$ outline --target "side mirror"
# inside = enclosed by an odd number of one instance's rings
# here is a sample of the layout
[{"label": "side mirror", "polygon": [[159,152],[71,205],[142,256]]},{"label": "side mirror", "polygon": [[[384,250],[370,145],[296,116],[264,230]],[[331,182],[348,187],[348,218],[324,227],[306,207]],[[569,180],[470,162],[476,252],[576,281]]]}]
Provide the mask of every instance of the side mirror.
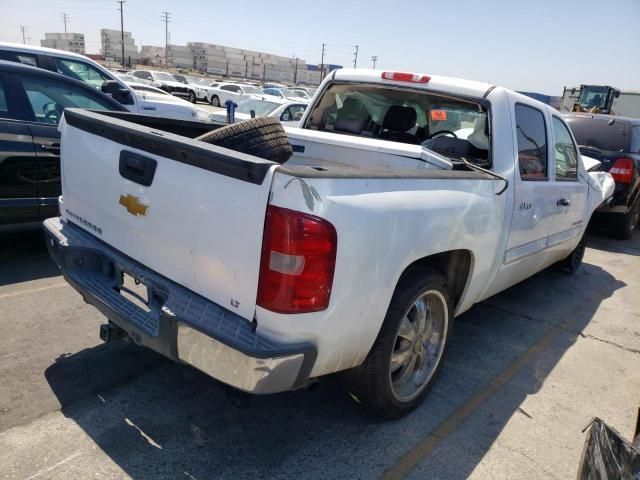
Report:
[{"label": "side mirror", "polygon": [[281,121],[287,121],[287,122],[292,120],[291,118],[291,114],[288,112],[284,112],[281,116]]},{"label": "side mirror", "polygon": [[124,105],[129,105],[133,104],[133,98],[131,93],[128,89],[123,87],[118,81],[112,80],[105,80],[101,87],[101,90],[103,93],[111,95],[115,100]]}]

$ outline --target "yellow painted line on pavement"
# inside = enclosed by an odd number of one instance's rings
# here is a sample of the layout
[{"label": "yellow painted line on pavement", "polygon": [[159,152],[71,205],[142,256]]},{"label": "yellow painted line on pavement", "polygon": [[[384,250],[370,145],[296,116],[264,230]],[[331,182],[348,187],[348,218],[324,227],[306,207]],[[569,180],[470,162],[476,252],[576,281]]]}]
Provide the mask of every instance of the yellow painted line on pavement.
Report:
[{"label": "yellow painted line on pavement", "polygon": [[[430,455],[441,442],[458,428],[463,423],[465,419],[479,409],[485,401],[511,380],[525,365],[546,348],[562,333],[567,331],[567,327],[575,322],[592,302],[586,302],[562,322],[545,333],[542,337],[511,364],[490,381],[486,387],[475,394],[434,429],[416,445],[405,453],[399,460],[385,471],[382,478],[386,480],[402,479]],[[606,291],[607,286],[595,292],[592,298],[599,298],[599,293]]]},{"label": "yellow painted line on pavement", "polygon": [[1,300],[27,294],[39,292],[62,287],[69,285],[65,282],[61,282],[59,283],[51,284],[46,286],[28,289],[21,290],[14,292],[4,294],[0,294],[0,300]]}]

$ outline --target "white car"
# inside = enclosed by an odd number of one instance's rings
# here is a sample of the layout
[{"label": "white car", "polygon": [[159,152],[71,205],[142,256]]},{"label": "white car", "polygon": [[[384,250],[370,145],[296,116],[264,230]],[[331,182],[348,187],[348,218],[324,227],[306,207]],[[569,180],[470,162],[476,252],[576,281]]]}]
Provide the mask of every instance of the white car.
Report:
[{"label": "white car", "polygon": [[[183,83],[186,83],[188,85],[195,90],[197,100],[209,102],[209,94],[211,90],[212,79],[207,79],[203,77],[197,77],[189,75],[174,74],[174,77]],[[182,79],[186,80],[183,82]]]},{"label": "white car", "polygon": [[[241,102],[235,110],[235,118],[236,122],[252,118],[252,112],[255,117],[274,117],[281,121],[282,125],[296,126],[301,119],[308,104],[305,102],[299,102],[274,98],[265,99],[266,97],[260,98],[251,98]],[[226,112],[211,113],[210,117],[213,121],[226,122],[227,118]]]},{"label": "white car", "polygon": [[305,91],[286,88],[263,88],[263,94],[269,95],[284,99],[309,102],[310,101],[310,97]]},{"label": "white car", "polygon": [[18,62],[63,74],[71,78],[82,81],[111,96],[131,112],[176,119],[209,122],[209,114],[206,110],[195,108],[187,102],[183,101],[177,102],[169,101],[157,95],[146,95],[136,91],[106,68],[85,56],[70,52],[42,47],[11,43],[0,42],[0,59]]},{"label": "white car", "polygon": [[[109,319],[101,329],[104,340],[125,337],[244,391],[262,394],[298,389],[323,376],[341,371],[349,392],[361,403],[385,417],[399,417],[421,403],[440,372],[456,317],[483,300],[556,263],[570,273],[579,269],[585,249],[584,233],[594,210],[612,195],[615,183],[608,172],[587,172],[572,133],[558,111],[538,101],[499,86],[441,76],[389,71],[340,69],[329,73],[297,128],[285,128],[294,155],[280,164],[241,152],[243,143],[255,152],[281,146],[281,132],[263,131],[250,125],[226,127],[228,149],[180,136],[170,122],[157,121],[152,128],[84,110],[66,110],[60,127],[64,178],[59,217],[44,221],[48,247],[66,280]],[[585,277],[573,278],[566,291],[578,290]],[[466,139],[457,138],[455,130],[474,128]]]},{"label": "white car", "polygon": [[256,86],[238,83],[219,82],[216,87],[212,87],[208,93],[208,100],[211,105],[215,107],[224,107],[226,101],[231,100],[238,104],[251,97],[260,96],[262,95],[262,90]]},{"label": "white car", "polygon": [[130,74],[139,79],[143,83],[148,84],[166,91],[175,96],[186,99],[192,103],[196,103],[197,98],[197,94],[194,87],[183,83],[177,80],[172,74],[165,72],[150,70],[134,70]]}]

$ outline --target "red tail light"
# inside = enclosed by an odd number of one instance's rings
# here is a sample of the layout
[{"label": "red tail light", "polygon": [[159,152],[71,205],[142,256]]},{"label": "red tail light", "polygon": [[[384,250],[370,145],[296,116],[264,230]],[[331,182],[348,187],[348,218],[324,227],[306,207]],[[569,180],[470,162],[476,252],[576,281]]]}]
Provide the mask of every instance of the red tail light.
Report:
[{"label": "red tail light", "polygon": [[609,170],[609,172],[612,176],[615,182],[622,183],[631,183],[633,178],[634,167],[634,163],[632,159],[626,158],[618,158]]},{"label": "red tail light", "polygon": [[404,82],[419,83],[428,83],[431,78],[426,75],[421,75],[409,73],[397,72],[382,72],[381,78],[387,80],[400,81]]},{"label": "red tail light", "polygon": [[269,205],[267,209],[262,250],[257,300],[259,306],[278,313],[304,313],[325,310],[329,304],[334,272],[337,246],[337,237],[335,229],[332,224],[321,218],[303,213]]}]

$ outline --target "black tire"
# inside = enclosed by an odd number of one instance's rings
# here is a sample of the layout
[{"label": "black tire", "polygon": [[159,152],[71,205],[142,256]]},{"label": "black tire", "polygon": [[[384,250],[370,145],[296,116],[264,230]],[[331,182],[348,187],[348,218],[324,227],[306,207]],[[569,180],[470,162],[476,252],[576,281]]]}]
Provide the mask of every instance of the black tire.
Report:
[{"label": "black tire", "polygon": [[227,126],[211,131],[195,139],[252,155],[279,163],[284,163],[290,158],[292,151],[287,135],[279,121],[271,117],[260,117]]},{"label": "black tire", "polygon": [[[453,310],[448,287],[443,276],[431,269],[422,269],[403,276],[396,288],[379,334],[363,364],[344,373],[343,380],[350,394],[372,412],[385,418],[397,418],[410,412],[421,403],[435,382],[442,367],[453,325]],[[412,306],[424,293],[435,290],[441,294],[446,310],[446,332],[442,337],[443,345],[433,372],[427,379],[425,384],[415,393],[415,397],[408,400],[402,400],[394,393],[391,362],[392,355],[397,347],[399,329],[403,321],[408,315]]]},{"label": "black tire", "polygon": [[221,106],[219,98],[217,95],[213,95],[211,98],[210,102],[213,107],[219,107]]},{"label": "black tire", "polygon": [[619,215],[616,219],[614,232],[616,237],[623,240],[628,240],[632,238],[634,232],[638,226],[640,219],[640,201],[636,201],[633,207],[624,215]]},{"label": "black tire", "polygon": [[575,274],[580,268],[582,264],[583,259],[586,248],[586,235],[583,235],[580,241],[573,251],[563,260],[557,263],[556,267],[564,273],[571,275]]},{"label": "black tire", "polygon": [[194,104],[197,103],[197,99],[196,95],[194,91],[189,91],[188,101]]}]

